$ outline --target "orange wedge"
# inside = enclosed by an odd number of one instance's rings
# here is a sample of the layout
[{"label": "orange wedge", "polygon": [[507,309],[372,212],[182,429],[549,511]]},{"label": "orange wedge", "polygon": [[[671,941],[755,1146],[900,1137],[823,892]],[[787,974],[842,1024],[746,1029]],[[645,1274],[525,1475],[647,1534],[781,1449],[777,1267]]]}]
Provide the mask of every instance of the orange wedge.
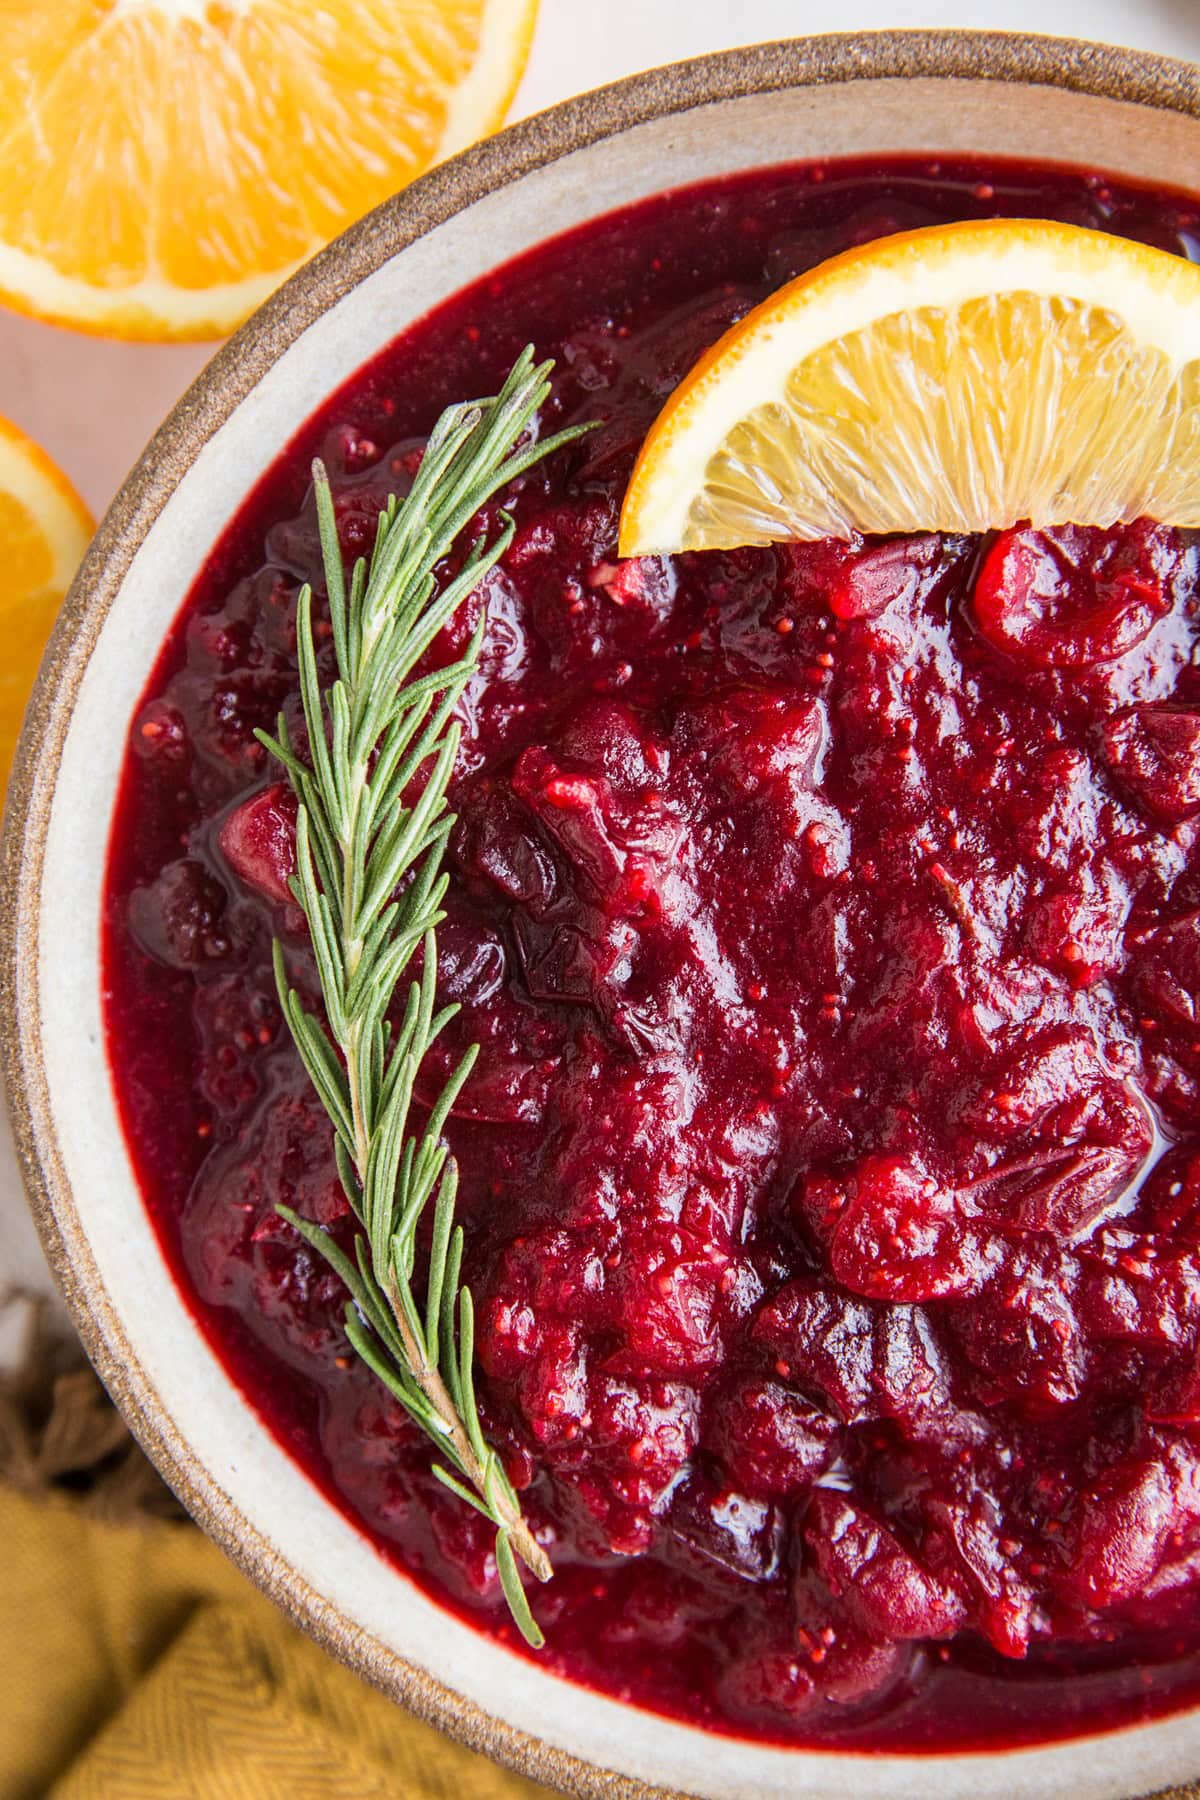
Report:
[{"label": "orange wedge", "polygon": [[161,341],[222,336],[241,321],[281,280],[342,229],[430,165],[492,130],[502,120],[525,64],[537,0],[5,0],[0,7],[0,252],[0,299],[40,318],[108,335]]},{"label": "orange wedge", "polygon": [[619,543],[623,555],[868,533],[987,530],[1019,523],[1108,525],[1143,515],[1173,525],[1200,526],[1200,269],[1173,255],[1094,231],[1037,220],[996,220],[918,230],[853,249],[791,282],[741,320],[706,354],[675,391],[645,441],[624,502]]},{"label": "orange wedge", "polygon": [[0,635],[4,648],[0,664],[0,796],[7,782],[13,751],[32,681],[57,612],[94,529],[92,518],[61,470],[29,439],[9,422],[0,419]]}]

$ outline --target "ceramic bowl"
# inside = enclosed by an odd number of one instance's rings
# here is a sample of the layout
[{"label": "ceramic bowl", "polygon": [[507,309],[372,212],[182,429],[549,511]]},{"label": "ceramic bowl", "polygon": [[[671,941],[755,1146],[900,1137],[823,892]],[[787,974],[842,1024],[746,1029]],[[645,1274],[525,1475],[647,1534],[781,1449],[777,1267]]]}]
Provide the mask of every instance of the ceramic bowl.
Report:
[{"label": "ceramic bowl", "polygon": [[769,44],[654,71],[582,97],[517,126],[445,164],[379,209],[293,278],[219,354],[163,426],[114,503],[74,584],[42,669],[17,759],[4,847],[3,1038],[13,1115],[30,1196],[46,1249],[87,1349],[146,1450],[207,1531],[310,1633],[401,1702],[499,1760],[578,1795],[881,1800],[939,1792],[940,1800],[1129,1797],[1200,1771],[1200,1711],[1097,1738],[1004,1754],[931,1758],[814,1754],[707,1734],[566,1684],[464,1625],[391,1569],[290,1461],[224,1373],[177,1292],[145,1214],[117,1118],[105,1055],[98,968],[103,863],[128,723],[160,642],[211,545],[275,449],[368,357],[445,295],[543,238],[657,190],[753,165],[845,153],[964,150],[1079,163],[1200,189],[1200,73],[1192,66],[1080,43],[995,35],[898,33]]}]

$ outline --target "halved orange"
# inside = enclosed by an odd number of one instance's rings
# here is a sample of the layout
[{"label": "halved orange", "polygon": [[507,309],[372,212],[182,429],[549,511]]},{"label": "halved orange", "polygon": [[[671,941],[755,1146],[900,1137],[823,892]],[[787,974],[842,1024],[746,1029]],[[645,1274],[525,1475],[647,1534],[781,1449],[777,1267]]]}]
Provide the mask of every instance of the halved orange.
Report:
[{"label": "halved orange", "polygon": [[160,340],[221,336],[242,320],[282,279],[348,224],[433,163],[493,129],[503,118],[525,64],[538,0],[51,0],[4,0],[0,19],[0,299],[43,319],[115,336]]},{"label": "halved orange", "polygon": [[1173,525],[1200,526],[1200,268],[1168,253],[1094,231],[1039,220],[995,220],[917,230],[852,249],[793,281],[743,318],[703,357],[672,395],[644,442],[624,503],[619,544],[624,555],[867,533],[986,530],[1018,523],[1106,525],[1143,516]]},{"label": "halved orange", "polygon": [[0,418],[0,641],[0,797],[7,782],[13,750],[33,678],[58,609],[92,534],[94,521],[67,479],[45,453],[13,425]]}]

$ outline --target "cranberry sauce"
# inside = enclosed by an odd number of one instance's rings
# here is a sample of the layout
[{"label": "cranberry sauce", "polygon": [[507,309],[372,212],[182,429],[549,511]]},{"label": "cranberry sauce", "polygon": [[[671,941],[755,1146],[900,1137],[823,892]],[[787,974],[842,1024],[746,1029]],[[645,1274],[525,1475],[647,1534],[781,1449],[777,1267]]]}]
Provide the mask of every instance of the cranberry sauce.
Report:
[{"label": "cranberry sauce", "polygon": [[798,270],[878,234],[971,215],[1049,215],[1193,252],[1200,205],[1044,167],[893,161],[780,168],[659,198],[545,246],[443,305],[354,380],[276,463],[218,546],[168,639],[132,725],[110,855],[105,976],[112,1067],[130,1145],[161,1240],[204,1330],[271,1430],[385,1555],[486,1628],[512,1641],[483,1522],[430,1479],[425,1445],[347,1348],[340,1283],[275,1212],[277,1201],[345,1229],[327,1128],[281,1025],[269,962],[273,933],[311,989],[304,923],[286,895],[292,818],[252,729],[298,713],[293,614],[300,583],[320,578],[308,459],[330,465],[345,544],[364,549],[388,492],[403,491],[441,406],[493,387],[527,339],[558,361],[547,421],[602,423],[518,486],[512,549],[434,654],[448,657],[488,605],[483,667],[465,702],[440,986],[462,1009],[441,1046],[444,1064],[474,1040],[480,1059],[451,1120],[477,1311],[482,1409],[558,1572],[533,1598],[553,1670],[667,1713],[780,1741],[902,1748],[1017,1742],[1136,1719],[1200,1698],[1200,847],[1200,574],[1193,540],[1156,526],[795,546],[617,562],[617,514],[635,450],[673,384],[729,323]]}]

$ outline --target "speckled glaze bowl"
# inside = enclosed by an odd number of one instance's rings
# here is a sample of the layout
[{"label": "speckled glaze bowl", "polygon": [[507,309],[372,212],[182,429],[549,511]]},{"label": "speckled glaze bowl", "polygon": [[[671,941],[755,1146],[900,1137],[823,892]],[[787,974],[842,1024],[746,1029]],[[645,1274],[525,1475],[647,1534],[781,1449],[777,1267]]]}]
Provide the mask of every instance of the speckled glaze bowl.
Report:
[{"label": "speckled glaze bowl", "polygon": [[291,1462],[223,1372],[173,1284],[144,1211],[118,1122],[105,1055],[98,970],[102,876],[118,771],[131,714],[163,635],[214,540],[276,449],[365,359],[450,292],[543,238],[653,191],[762,163],[847,153],[969,150],[1079,163],[1200,189],[1200,72],[1192,66],[1080,43],[995,35],[896,33],[769,44],[658,70],[569,102],[466,152],[389,201],[292,279],[218,355],[158,433],[109,512],[70,594],[44,663],[22,738],[5,826],[2,1027],[11,1105],[26,1179],[42,1239],[88,1351],[149,1455],[209,1533],[304,1629],[398,1700],[498,1760],[580,1796],[683,1794],[718,1800],[914,1800],[935,1790],[941,1800],[1114,1800],[1184,1781],[1200,1768],[1200,1711],[1101,1737],[1003,1754],[930,1758],[815,1754],[703,1733],[562,1682],[462,1624],[390,1568]]}]

